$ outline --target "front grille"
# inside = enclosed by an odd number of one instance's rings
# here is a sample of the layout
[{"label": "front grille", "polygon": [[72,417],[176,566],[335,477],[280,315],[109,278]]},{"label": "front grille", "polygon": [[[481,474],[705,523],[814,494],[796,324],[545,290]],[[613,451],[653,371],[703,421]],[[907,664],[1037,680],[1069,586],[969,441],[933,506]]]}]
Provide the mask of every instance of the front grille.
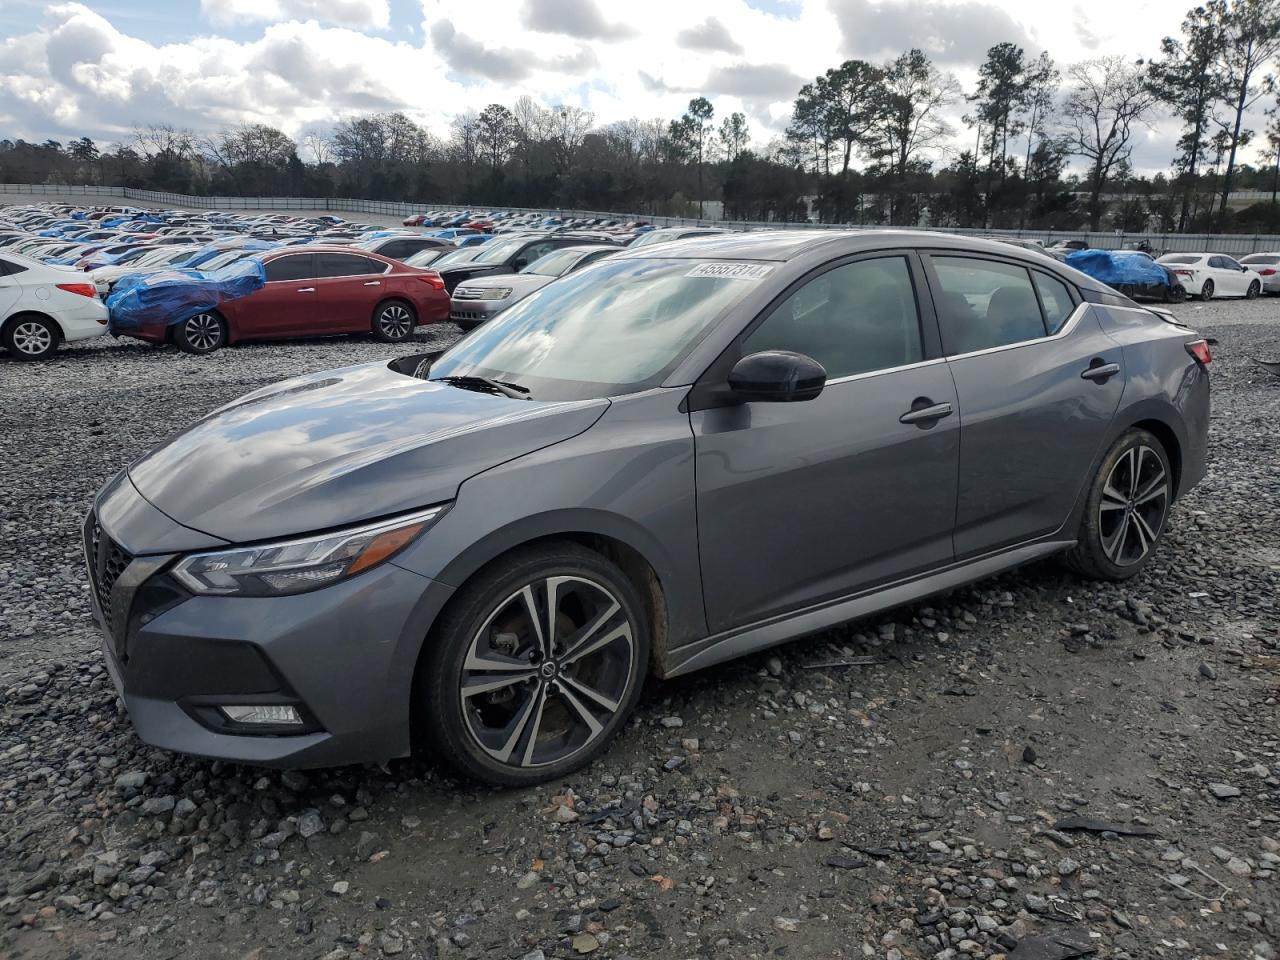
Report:
[{"label": "front grille", "polygon": [[117,580],[131,562],[133,558],[118,545],[102,529],[95,516],[92,521],[89,564],[93,586],[108,632],[113,632],[112,613],[112,590]]},{"label": "front grille", "polygon": [[486,318],[486,315],[476,311],[451,310],[450,317],[451,320],[482,320]]},{"label": "front grille", "polygon": [[479,299],[481,295],[481,288],[472,288],[460,287],[455,289],[453,296],[456,299],[470,299],[472,300]]}]

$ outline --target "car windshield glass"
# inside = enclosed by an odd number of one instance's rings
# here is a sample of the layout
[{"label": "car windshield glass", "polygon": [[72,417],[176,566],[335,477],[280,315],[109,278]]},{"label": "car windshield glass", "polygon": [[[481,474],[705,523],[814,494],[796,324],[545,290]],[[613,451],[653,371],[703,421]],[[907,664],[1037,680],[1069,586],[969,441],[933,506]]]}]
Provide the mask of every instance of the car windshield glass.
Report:
[{"label": "car windshield glass", "polygon": [[[743,299],[759,280],[726,277],[694,260],[631,259],[602,261],[547,286],[518,303],[464,339],[432,365],[430,379],[450,376],[481,376],[526,387],[534,399],[560,400],[613,396],[657,386],[726,309]],[[756,276],[767,274],[766,266]]]},{"label": "car windshield glass", "polygon": [[523,274],[532,274],[551,277],[560,277],[581,255],[581,251],[570,249],[564,249],[551,252],[537,259],[519,272]]},{"label": "car windshield glass", "polygon": [[440,268],[474,261],[481,251],[486,248],[482,247],[471,247],[455,250],[447,254],[434,263],[434,267]]},{"label": "car windshield glass", "polygon": [[430,247],[417,252],[403,261],[407,266],[423,267],[432,264],[441,259],[449,252],[450,248],[434,247]]},{"label": "car windshield glass", "polygon": [[227,251],[200,264],[198,269],[202,271],[211,271],[227,265],[245,256],[246,252],[239,250]]},{"label": "car windshield glass", "polygon": [[1197,263],[1202,258],[1192,255],[1167,255],[1159,259],[1159,263],[1174,264],[1182,264],[1184,265]]},{"label": "car windshield glass", "polygon": [[480,246],[480,251],[473,262],[480,264],[495,264],[503,262],[518,251],[527,241],[523,238],[492,242]]}]

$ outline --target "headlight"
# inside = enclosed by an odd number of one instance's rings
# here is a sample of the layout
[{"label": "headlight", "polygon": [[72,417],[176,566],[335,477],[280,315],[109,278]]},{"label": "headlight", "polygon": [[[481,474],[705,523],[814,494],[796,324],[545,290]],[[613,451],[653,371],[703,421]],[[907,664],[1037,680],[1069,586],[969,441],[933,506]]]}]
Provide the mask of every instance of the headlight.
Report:
[{"label": "headlight", "polygon": [[414,514],[346,530],[306,538],[190,555],[178,563],[172,573],[186,587],[199,595],[273,596],[295,594],[319,588],[355,575],[392,557],[425,531],[446,511],[446,504]]},{"label": "headlight", "polygon": [[503,300],[510,296],[512,292],[512,288],[489,287],[490,288],[472,288],[469,292],[471,299],[488,300]]}]

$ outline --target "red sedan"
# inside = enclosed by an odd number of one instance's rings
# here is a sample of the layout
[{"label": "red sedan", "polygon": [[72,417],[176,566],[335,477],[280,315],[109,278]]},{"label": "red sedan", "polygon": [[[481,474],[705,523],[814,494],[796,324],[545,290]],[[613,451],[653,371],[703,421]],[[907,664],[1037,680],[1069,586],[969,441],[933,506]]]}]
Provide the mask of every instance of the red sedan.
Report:
[{"label": "red sedan", "polygon": [[415,268],[376,254],[347,247],[318,245],[283,249],[253,255],[265,265],[265,285],[247,295],[221,301],[217,308],[200,312],[179,323],[168,323],[165,317],[121,332],[155,343],[172,342],[187,352],[203,354],[237,341],[367,333],[389,344],[411,339],[417,326],[449,319],[450,300],[440,276],[434,271]]}]

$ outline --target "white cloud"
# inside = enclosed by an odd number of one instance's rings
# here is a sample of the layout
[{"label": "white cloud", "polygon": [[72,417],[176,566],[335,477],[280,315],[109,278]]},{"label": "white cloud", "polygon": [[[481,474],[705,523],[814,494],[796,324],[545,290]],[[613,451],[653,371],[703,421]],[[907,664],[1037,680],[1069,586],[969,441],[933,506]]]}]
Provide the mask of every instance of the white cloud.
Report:
[{"label": "white cloud", "polygon": [[[1060,64],[1103,54],[1152,55],[1162,35],[1176,31],[1180,15],[1163,0],[1085,0],[1033,6],[1017,0],[831,0],[796,0],[780,16],[750,7],[746,0],[649,0],[641,5],[587,0],[514,0],[496,17],[493,4],[465,0],[421,0],[422,30],[389,32],[387,0],[201,0],[211,23],[222,16],[241,25],[232,37],[207,34],[175,43],[148,42],[124,31],[85,2],[47,7],[43,24],[0,41],[0,130],[32,140],[88,135],[106,141],[126,139],[133,124],[166,122],[203,132],[244,121],[270,123],[295,136],[327,126],[344,114],[396,109],[444,136],[454,114],[527,95],[546,104],[567,103],[591,110],[600,124],[635,117],[676,118],[694,95],[707,95],[719,117],[742,110],[759,145],[783,131],[798,84],[839,63],[858,43],[847,31],[866,29],[867,55],[881,57],[880,47],[920,45],[958,58],[947,66],[972,90],[982,49],[1001,40],[994,26],[1013,24],[1031,49],[1047,48]],[[1163,124],[1136,157],[1144,169],[1159,168],[1167,132]],[[973,133],[960,129],[955,148],[971,147]],[[258,33],[245,39],[244,19],[259,21]]]},{"label": "white cloud", "polygon": [[390,20],[389,0],[200,0],[201,12],[215,25],[225,27],[247,23],[310,19],[358,29],[386,30]]}]

